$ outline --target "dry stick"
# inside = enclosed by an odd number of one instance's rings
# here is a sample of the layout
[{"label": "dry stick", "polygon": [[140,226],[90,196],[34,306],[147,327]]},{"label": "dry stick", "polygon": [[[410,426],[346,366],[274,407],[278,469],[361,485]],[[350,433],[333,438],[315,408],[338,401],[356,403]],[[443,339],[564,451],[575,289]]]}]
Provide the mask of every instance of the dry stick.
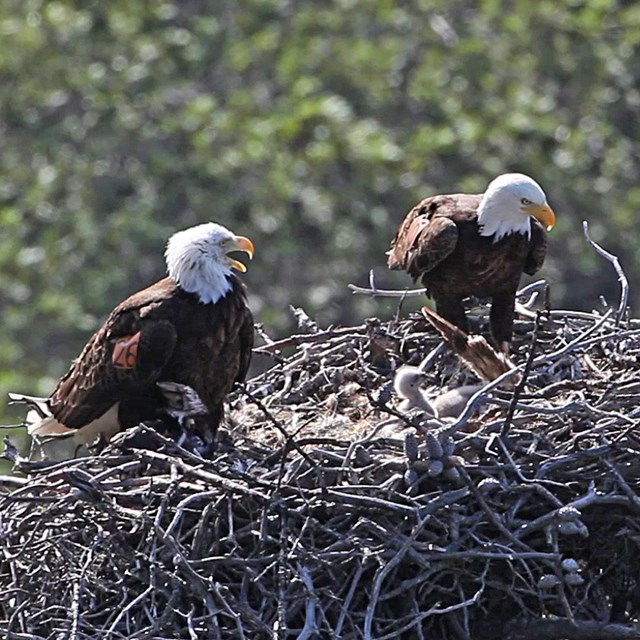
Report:
[{"label": "dry stick", "polygon": [[80,599],[81,593],[85,590],[86,576],[89,566],[94,560],[94,552],[96,548],[102,541],[101,531],[91,547],[87,552],[87,556],[81,568],[80,575],[74,582],[72,590],[72,599],[70,607],[71,623],[71,628],[69,632],[69,636],[70,640],[74,640],[78,637],[80,617]]},{"label": "dry stick", "polygon": [[174,531],[177,527],[183,517],[185,511],[192,503],[202,501],[212,500],[219,496],[219,490],[214,491],[204,491],[193,494],[184,498],[175,506],[174,510],[175,512],[171,521],[164,531],[161,532],[162,538],[166,538],[170,536],[174,537]]},{"label": "dry stick", "polygon": [[484,590],[485,585],[483,583],[473,596],[464,601],[457,603],[441,609],[436,605],[432,606],[429,610],[420,613],[418,617],[413,619],[402,627],[394,630],[390,633],[378,637],[376,640],[395,640],[400,633],[414,627],[423,620],[434,615],[441,615],[453,612],[461,609],[465,610],[472,605],[477,604]]},{"label": "dry stick", "polygon": [[364,572],[364,568],[361,561],[355,570],[351,582],[351,584],[343,602],[335,629],[334,634],[334,638],[340,638],[342,629],[344,625],[346,616],[348,615],[348,611],[354,596],[361,577]]},{"label": "dry stick", "polygon": [[220,583],[215,583],[213,589],[213,591],[218,598],[222,603],[222,605],[230,617],[235,623],[236,628],[239,640],[246,640],[246,636],[244,632],[240,613],[232,607],[224,596]]},{"label": "dry stick", "polygon": [[422,510],[415,507],[389,501],[372,496],[344,493],[353,487],[346,486],[323,490],[320,499],[330,498],[338,504],[345,504],[353,506],[354,510],[358,508],[379,509],[383,512],[396,512],[405,517],[412,517]]},{"label": "dry stick", "polygon": [[[416,587],[430,582],[433,577],[439,575],[435,563],[433,566],[421,571],[412,577],[403,580],[397,585],[386,591],[380,598],[381,602],[395,599],[409,592],[413,594]],[[444,548],[442,553],[438,559],[442,561],[445,557],[448,563],[450,557]],[[420,558],[425,564],[429,564],[421,551],[420,552]]]},{"label": "dry stick", "polygon": [[542,289],[547,288],[548,284],[545,279],[540,279],[525,286],[518,290],[515,297],[523,297],[535,292],[536,294]]},{"label": "dry stick", "polygon": [[[405,295],[401,296],[396,306],[396,310],[394,316],[394,321],[396,322],[400,322],[401,318],[401,314],[403,305],[407,297],[406,292]],[[371,270],[371,277],[373,277],[373,273]]]},{"label": "dry stick", "polygon": [[275,585],[278,589],[277,608],[277,629],[274,629],[273,638],[276,640],[284,640],[289,634],[287,622],[287,609],[288,605],[287,586],[290,581],[290,569],[287,564],[286,560],[288,556],[288,547],[287,543],[289,530],[287,512],[285,509],[281,508],[277,510],[280,520],[280,538],[279,543],[280,547],[276,564],[276,578]]},{"label": "dry stick", "polygon": [[552,457],[538,467],[536,474],[536,480],[542,480],[552,471],[559,467],[572,463],[584,460],[591,460],[598,461],[609,451],[611,447],[608,443],[600,446],[587,449],[582,449],[569,454],[563,454],[558,457]]},{"label": "dry stick", "polygon": [[[538,477],[531,479],[525,477],[513,457],[504,443],[502,438],[497,433],[489,438],[489,440],[485,448],[487,452],[495,440],[498,443],[503,454],[511,467],[521,482],[535,486],[540,488],[537,490],[543,490],[548,493],[546,489],[540,484],[544,479]],[[551,486],[564,486],[551,480],[544,480],[544,482]]]},{"label": "dry stick", "polygon": [[308,593],[306,602],[305,613],[305,620],[304,625],[296,640],[308,640],[316,636],[318,630],[316,620],[316,606],[318,597],[316,595],[310,570],[305,566],[298,563],[298,574]]},{"label": "dry stick", "polygon": [[250,487],[247,482],[246,478],[232,479],[215,473],[202,468],[198,468],[189,465],[179,458],[171,458],[171,456],[155,451],[147,450],[144,457],[165,462],[172,462],[181,471],[186,474],[191,474],[216,486],[221,487],[229,491],[243,495],[247,495],[256,499],[262,504],[268,503],[270,499],[266,495]]},{"label": "dry stick", "polygon": [[613,474],[620,485],[622,490],[636,509],[640,509],[640,498],[629,485],[613,463],[605,459],[602,461]]},{"label": "dry stick", "polygon": [[191,609],[187,615],[187,624],[189,635],[192,640],[198,640],[198,634],[195,629],[194,625],[193,620],[194,609],[193,604]]},{"label": "dry stick", "polygon": [[[589,347],[595,344],[601,344],[605,342],[609,342],[614,339],[610,336],[598,336],[587,339],[581,340],[579,345],[575,345],[573,341],[564,347],[559,352],[554,352],[548,356],[542,357],[534,362],[534,365],[543,364],[562,355],[568,353],[578,346],[585,350]],[[616,336],[617,340],[628,337],[637,337],[640,331],[635,330],[629,331],[618,331]],[[537,395],[555,387],[565,385],[571,381],[565,380],[558,381],[560,382],[550,384],[549,386],[536,392]],[[607,319],[613,313],[613,309],[610,308],[604,316],[601,316],[601,319]],[[591,316],[592,319],[598,316]],[[604,322],[599,322],[600,326]]]},{"label": "dry stick", "polygon": [[304,344],[322,342],[328,339],[365,331],[365,326],[361,325],[356,327],[349,327],[338,329],[330,329],[316,333],[298,334],[279,340],[257,348],[253,349],[253,354],[272,354],[286,347],[299,346]]},{"label": "dry stick", "polygon": [[420,550],[420,556],[425,562],[430,561],[440,561],[444,560],[449,561],[456,559],[466,560],[483,559],[509,561],[518,560],[522,561],[530,559],[537,560],[545,560],[557,562],[561,555],[555,552],[521,551],[516,551],[504,545],[507,550],[503,552],[477,551],[450,551],[444,548],[441,552],[435,553],[431,553]]},{"label": "dry stick", "polygon": [[620,264],[618,257],[608,252],[591,239],[588,229],[588,222],[583,220],[583,231],[587,241],[596,251],[600,255],[610,262],[615,269],[618,276],[618,280],[621,285],[621,294],[616,315],[616,326],[620,323],[627,309],[628,294],[629,288],[628,281]]},{"label": "dry stick", "polygon": [[[27,627],[26,618],[24,611],[32,603],[27,599],[25,599],[17,606],[11,614],[7,622],[6,629],[11,630],[14,625],[14,621],[17,619],[21,629],[24,631]],[[36,636],[27,635],[23,635],[12,630],[7,637],[12,638],[24,637],[32,640]],[[16,597],[23,590],[16,588]]]},{"label": "dry stick", "polygon": [[520,380],[514,389],[505,420],[501,430],[501,436],[504,437],[508,436],[511,421],[515,412],[516,406],[525,386],[533,365],[533,361],[536,349],[541,320],[541,314],[537,311],[534,328],[532,333],[529,354]]},{"label": "dry stick", "polygon": [[419,296],[426,294],[426,288],[415,289],[389,290],[378,289],[375,283],[373,268],[369,272],[369,283],[370,287],[366,288],[351,284],[348,285],[349,289],[355,294],[367,295],[373,297],[399,297],[401,298]]},{"label": "dry stick", "polygon": [[473,496],[479,504],[482,510],[497,530],[501,532],[504,537],[512,543],[521,547],[526,551],[534,551],[531,547],[517,538],[502,522],[495,512],[490,507],[464,467],[460,467],[458,470],[468,487]]},{"label": "dry stick", "polygon": [[[369,273],[369,288],[359,286],[352,284],[348,284],[348,288],[355,294],[366,295],[373,297],[389,297],[394,298],[415,297],[428,294],[426,288],[395,290],[379,289],[375,283],[373,268]],[[521,297],[526,295],[547,285],[546,281],[543,279],[526,285],[516,293],[516,297]]]},{"label": "dry stick", "polygon": [[394,567],[399,564],[413,543],[431,518],[429,513],[418,523],[411,534],[406,540],[400,549],[394,554],[390,561],[376,571],[374,582],[369,604],[366,612],[363,631],[364,640],[372,640],[372,633],[373,619],[384,580]]},{"label": "dry stick", "polygon": [[354,294],[367,295],[374,298],[379,297],[399,298],[408,297],[415,297],[425,295],[427,293],[426,288],[413,289],[393,290],[361,287],[353,284],[348,284],[348,286]]},{"label": "dry stick", "polygon": [[[353,284],[348,285],[354,294],[367,295],[373,297],[387,297],[391,298],[414,297],[426,295],[426,288],[413,289],[393,290],[380,289],[373,283],[370,288],[361,287]],[[582,319],[592,319],[593,315],[585,312],[570,310],[550,310],[550,317],[572,317]],[[547,286],[546,280],[542,279],[525,286],[516,292],[516,298],[525,296],[542,288]],[[516,302],[516,309],[519,314],[532,319],[535,318],[536,312],[532,311],[525,306]]]},{"label": "dry stick", "polygon": [[135,608],[137,604],[141,602],[154,592],[154,587],[150,584],[147,588],[132,600],[119,612],[109,629],[106,630],[106,638],[116,633],[115,628],[123,618],[125,618],[129,612]]},{"label": "dry stick", "polygon": [[374,270],[370,268],[369,273],[369,283],[371,288],[375,290],[376,287],[375,282]]},{"label": "dry stick", "polygon": [[447,350],[447,346],[444,340],[441,340],[441,342],[427,354],[427,356],[419,363],[418,368],[422,371],[428,371],[431,367],[435,361],[441,354]]},{"label": "dry stick", "polygon": [[[47,640],[52,636],[48,636],[46,639],[44,636],[35,635],[31,633],[9,632],[7,636],[5,636],[7,640]],[[10,627],[0,628],[0,630],[4,631]]]},{"label": "dry stick", "polygon": [[[573,507],[579,511],[589,506],[596,505],[612,505],[633,506],[636,510],[640,509],[638,505],[630,501],[628,497],[611,493],[604,495],[597,494],[592,486],[587,494],[570,502],[565,505],[567,507]],[[558,510],[554,510],[521,526],[514,532],[514,536],[519,540],[547,526],[557,519]]]},{"label": "dry stick", "polygon": [[[558,318],[565,319],[569,318],[589,320],[593,320],[594,314],[587,312],[573,310],[553,309],[548,311],[545,309],[551,319]],[[535,319],[537,312],[529,309],[523,305],[516,302],[515,309],[518,314],[531,319]]]}]

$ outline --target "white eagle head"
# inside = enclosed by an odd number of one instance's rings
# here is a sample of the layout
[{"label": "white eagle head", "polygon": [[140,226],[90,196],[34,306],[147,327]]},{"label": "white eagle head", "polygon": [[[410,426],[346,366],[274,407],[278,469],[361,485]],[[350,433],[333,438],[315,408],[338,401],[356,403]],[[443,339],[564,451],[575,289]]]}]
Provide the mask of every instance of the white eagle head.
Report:
[{"label": "white eagle head", "polygon": [[494,236],[494,242],[511,233],[522,233],[530,237],[531,230],[530,217],[538,219],[549,231],[555,224],[555,214],[547,202],[546,196],[539,184],[527,175],[517,173],[501,174],[489,184],[483,196],[478,209],[478,222],[480,226],[480,234],[484,236]]},{"label": "white eagle head", "polygon": [[168,273],[184,290],[197,294],[202,303],[215,303],[232,289],[230,277],[233,269],[243,272],[247,271],[245,265],[227,254],[236,251],[246,252],[252,259],[254,252],[253,243],[248,238],[236,235],[223,226],[212,222],[208,222],[180,231],[171,236],[167,244],[165,255]]}]

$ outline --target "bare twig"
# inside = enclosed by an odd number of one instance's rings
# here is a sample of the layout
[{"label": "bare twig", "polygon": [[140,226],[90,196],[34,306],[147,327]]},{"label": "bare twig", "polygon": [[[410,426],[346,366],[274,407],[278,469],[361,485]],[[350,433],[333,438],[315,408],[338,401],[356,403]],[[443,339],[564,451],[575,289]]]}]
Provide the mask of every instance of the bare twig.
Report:
[{"label": "bare twig", "polygon": [[352,335],[359,331],[364,333],[366,327],[352,327],[340,329],[331,329],[314,333],[293,335],[285,338],[254,349],[253,352],[260,354],[270,354],[277,353],[286,348],[300,346],[304,344],[321,343],[329,339],[341,336]]},{"label": "bare twig", "polygon": [[533,365],[540,326],[540,311],[536,315],[536,319],[531,339],[527,361],[520,379],[514,389],[510,404],[508,408],[504,423],[500,433],[504,438],[508,433],[510,424],[518,402],[526,384]]},{"label": "bare twig", "polygon": [[373,297],[381,297],[402,298],[420,296],[426,294],[426,288],[395,290],[390,290],[380,289],[376,286],[374,274],[373,270],[369,270],[369,288],[359,286],[352,284],[347,285],[354,294],[367,295]]},{"label": "bare twig", "polygon": [[587,241],[596,251],[600,255],[610,262],[616,271],[621,287],[621,293],[616,316],[616,325],[621,322],[627,311],[627,306],[629,286],[628,281],[621,266],[618,257],[605,250],[599,245],[591,239],[588,229],[588,222],[583,220],[583,231]]}]

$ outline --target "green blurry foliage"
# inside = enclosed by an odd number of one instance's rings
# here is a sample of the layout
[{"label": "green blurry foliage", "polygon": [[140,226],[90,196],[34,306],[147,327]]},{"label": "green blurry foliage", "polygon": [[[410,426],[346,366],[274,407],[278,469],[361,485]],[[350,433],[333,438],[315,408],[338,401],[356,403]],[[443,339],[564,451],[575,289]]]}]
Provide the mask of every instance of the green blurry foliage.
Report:
[{"label": "green blurry foliage", "polygon": [[615,304],[618,294],[615,272],[583,242],[580,221],[590,219],[592,235],[620,257],[631,282],[632,302],[638,311],[638,244],[640,97],[640,9],[635,2],[529,0],[348,0],[140,1],[5,0],[0,6],[0,397],[9,389],[47,394],[92,332],[121,298],[164,275],[163,246],[171,232],[212,218],[253,239],[258,251],[246,277],[256,317],[274,337],[292,329],[287,304],[300,305],[323,324],[360,322],[367,315],[391,316],[396,303],[352,297],[346,283],[366,284],[369,268],[374,268],[379,286],[409,286],[406,275],[386,272],[384,252],[405,212],[420,198],[435,193],[482,190],[491,178],[502,171],[524,171],[542,183],[560,220],[550,237],[550,256],[543,274],[551,282],[554,305],[590,309],[602,294]]}]

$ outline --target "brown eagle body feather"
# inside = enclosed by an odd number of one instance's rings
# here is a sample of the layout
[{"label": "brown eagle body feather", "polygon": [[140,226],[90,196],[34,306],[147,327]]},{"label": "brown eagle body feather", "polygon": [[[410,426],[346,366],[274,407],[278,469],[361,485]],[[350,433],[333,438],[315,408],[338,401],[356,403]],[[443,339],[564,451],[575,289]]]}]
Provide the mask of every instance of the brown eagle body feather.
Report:
[{"label": "brown eagle body feather", "polygon": [[[224,400],[234,383],[244,379],[250,362],[253,339],[253,318],[247,304],[243,283],[232,275],[232,290],[215,303],[201,303],[196,294],[185,291],[171,278],[166,278],[131,296],[115,308],[103,326],[94,334],[50,396],[49,403],[52,414],[59,423],[69,428],[80,429],[100,417],[117,403],[119,427],[124,428],[155,417],[163,402],[156,382],[169,381],[191,386],[197,393],[210,412],[202,426],[214,432],[224,413]],[[113,365],[113,352],[116,341],[139,332],[140,336],[136,362],[132,368],[120,368]]]},{"label": "brown eagle body feather", "polygon": [[546,237],[542,226],[536,219],[531,219],[531,237],[521,233],[508,234],[495,243],[493,236],[481,236],[476,213],[483,195],[453,194],[436,196],[424,199],[409,212],[398,230],[389,252],[388,265],[390,269],[405,269],[416,281],[420,276],[428,294],[435,301],[438,314],[468,333],[469,329],[462,301],[466,296],[492,297],[490,320],[493,337],[499,343],[511,341],[515,296],[522,272],[534,275],[542,266],[546,251]]}]

